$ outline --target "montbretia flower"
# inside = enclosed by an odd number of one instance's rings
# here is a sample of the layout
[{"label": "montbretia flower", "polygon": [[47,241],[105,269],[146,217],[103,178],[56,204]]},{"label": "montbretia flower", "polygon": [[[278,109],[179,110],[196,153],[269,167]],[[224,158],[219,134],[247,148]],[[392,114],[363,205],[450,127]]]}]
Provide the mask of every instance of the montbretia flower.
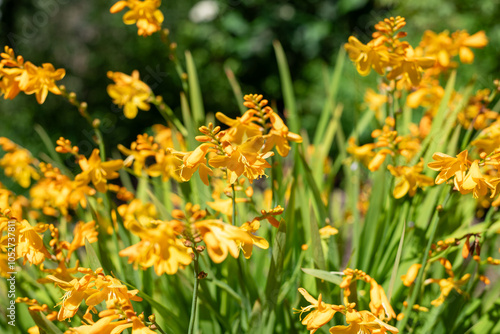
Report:
[{"label": "montbretia flower", "polygon": [[459,174],[463,175],[466,171],[470,165],[468,158],[468,152],[469,151],[465,150],[460,153],[455,158],[439,152],[433,154],[432,158],[437,161],[428,163],[429,168],[440,172],[436,178],[435,181],[436,184],[440,184],[446,181],[450,178]]},{"label": "montbretia flower", "polygon": [[440,296],[436,299],[430,302],[434,306],[438,306],[442,304],[451,292],[453,290],[455,290],[462,295],[463,291],[459,288],[466,284],[469,279],[471,275],[466,273],[461,279],[457,280],[452,276],[446,279],[435,279],[431,278],[426,280],[424,284],[436,283],[439,285],[441,292]]},{"label": "montbretia flower", "polygon": [[389,59],[389,55],[384,45],[380,43],[382,40],[373,40],[366,44],[361,43],[356,37],[350,36],[348,42],[344,46],[350,58],[356,65],[357,70],[359,74],[365,76],[369,74],[372,68],[380,75],[384,74],[386,65]]},{"label": "montbretia flower", "polygon": [[393,196],[397,199],[401,198],[408,193],[411,198],[416,194],[417,189],[434,185],[433,179],[425,175],[421,174],[423,167],[423,159],[416,165],[411,167],[405,166],[398,166],[396,167],[389,165],[388,168],[392,175],[396,177],[396,184],[393,192]]},{"label": "montbretia flower", "polygon": [[240,248],[239,245],[244,244],[253,244],[253,240],[247,231],[225,223],[219,220],[202,220],[194,223],[194,226],[201,236],[207,248],[206,247],[208,254],[214,263],[220,263],[225,260],[228,254],[231,254],[234,258],[238,258]]},{"label": "montbretia flower", "polygon": [[0,90],[6,99],[13,99],[21,90],[29,95],[36,94],[36,99],[39,104],[43,104],[49,92],[59,96],[62,92],[54,82],[62,79],[66,73],[64,69],[55,69],[53,65],[49,63],[44,63],[41,68],[28,61],[24,62],[23,56],[15,56],[13,49],[6,46],[3,53],[1,53],[0,70]]},{"label": "montbretia flower", "polygon": [[312,311],[303,319],[301,319],[303,325],[306,325],[307,330],[309,330],[311,334],[315,333],[318,329],[328,323],[332,319],[336,312],[343,310],[340,306],[328,304],[322,301],[322,295],[320,294],[317,300],[313,297],[303,288],[299,288],[298,290],[310,304],[309,306],[300,308],[302,309],[297,311],[301,314],[305,312]]},{"label": "montbretia flower", "polygon": [[138,35],[146,37],[151,35],[155,32],[161,30],[161,26],[164,20],[164,15],[159,9],[161,2],[160,0],[124,0],[116,2],[110,9],[112,14],[120,12],[126,7],[130,9],[123,15],[123,22],[128,25],[134,24],[135,23],[138,29]]},{"label": "montbretia flower", "polygon": [[398,329],[385,323],[379,319],[371,313],[367,311],[361,311],[351,310],[346,312],[346,322],[350,325],[346,326],[334,326],[328,331],[332,334],[357,334],[361,333],[366,334],[376,334],[395,333],[399,333]]},{"label": "montbretia flower", "polygon": [[38,161],[33,157],[29,151],[17,145],[5,137],[0,137],[0,145],[3,150],[7,152],[0,160],[0,167],[3,168],[6,176],[14,178],[23,188],[28,188],[31,183],[31,179],[38,180],[40,176],[34,166],[38,164]]},{"label": "montbretia flower", "polygon": [[114,160],[103,162],[101,160],[98,149],[94,149],[89,159],[85,158],[84,156],[80,156],[78,162],[82,170],[83,171],[74,178],[80,187],[86,185],[91,181],[97,190],[98,191],[104,193],[106,190],[107,180],[118,178],[119,176],[118,170],[123,167],[123,160]]},{"label": "montbretia flower", "polygon": [[407,286],[411,286],[415,280],[417,276],[419,271],[422,266],[421,264],[413,264],[408,270],[406,274],[401,276],[401,280],[402,280],[404,285]]},{"label": "montbretia flower", "polygon": [[116,83],[108,85],[107,90],[109,96],[113,99],[113,103],[124,108],[124,114],[127,118],[132,119],[136,117],[139,109],[146,111],[150,109],[149,99],[150,99],[152,92],[149,86],[139,79],[139,72],[135,69],[130,76],[120,72],[108,72],[106,75]]},{"label": "montbretia flower", "polygon": [[268,249],[269,245],[268,241],[262,237],[255,235],[255,231],[256,233],[260,227],[260,223],[258,220],[254,220],[250,222],[245,222],[243,225],[239,227],[241,230],[247,232],[253,242],[249,243],[239,243],[239,245],[243,251],[245,258],[250,258],[252,254],[253,247],[254,245],[262,249]]},{"label": "montbretia flower", "polygon": [[139,266],[144,269],[153,266],[157,275],[160,276],[164,273],[171,275],[176,273],[179,268],[183,268],[191,263],[192,259],[189,250],[177,236],[176,227],[180,224],[176,221],[151,221],[148,226],[142,226],[136,220],[131,220],[124,226],[130,231],[141,238],[141,241],[120,251],[119,256],[128,257],[128,262],[133,263],[135,267]]},{"label": "montbretia flower", "polygon": [[224,148],[226,155],[221,155],[213,157],[209,159],[209,165],[216,168],[226,168],[228,172],[228,180],[232,185],[242,175],[246,176],[251,183],[255,180],[265,175],[265,168],[270,168],[271,166],[265,159],[273,155],[273,152],[268,152],[264,154],[260,152],[264,144],[264,138],[261,136],[254,136],[238,146],[234,146],[227,144]]}]

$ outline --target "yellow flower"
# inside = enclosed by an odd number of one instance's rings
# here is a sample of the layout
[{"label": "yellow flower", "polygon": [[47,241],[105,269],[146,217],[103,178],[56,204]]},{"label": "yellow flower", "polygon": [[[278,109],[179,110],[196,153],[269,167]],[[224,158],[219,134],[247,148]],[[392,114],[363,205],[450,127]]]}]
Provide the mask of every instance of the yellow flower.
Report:
[{"label": "yellow flower", "polygon": [[129,7],[129,11],[126,12],[123,17],[123,22],[128,25],[136,23],[138,30],[138,35],[146,37],[149,36],[155,32],[160,30],[164,19],[163,13],[158,9],[161,4],[161,0],[125,0],[123,1],[119,1],[112,6],[110,10],[112,14],[122,11],[125,7]]},{"label": "yellow flower", "polygon": [[365,93],[364,98],[364,102],[367,107],[375,113],[377,119],[381,119],[382,112],[382,108],[387,102],[387,96],[385,95],[380,94],[376,93],[373,89],[369,88],[368,88]]},{"label": "yellow flower", "polygon": [[401,276],[401,280],[402,280],[404,285],[407,286],[411,286],[415,280],[418,274],[419,269],[423,266],[420,264],[413,264],[408,270],[406,274]]},{"label": "yellow flower", "polygon": [[319,231],[321,238],[328,238],[331,236],[338,234],[338,230],[330,225],[326,225],[326,226],[320,229]]},{"label": "yellow flower", "polygon": [[433,66],[435,62],[435,59],[430,57],[419,57],[415,55],[414,49],[409,45],[405,50],[405,52],[403,56],[391,54],[391,58],[390,63],[392,66],[392,70],[387,74],[387,79],[394,80],[401,76],[408,79],[410,83],[414,86],[418,86],[422,77],[421,74],[425,68],[428,68]]},{"label": "yellow flower", "polygon": [[289,132],[288,128],[278,114],[277,114],[271,110],[267,115],[268,119],[272,126],[268,134],[264,135],[265,141],[265,145],[262,152],[265,153],[270,151],[275,146],[279,155],[283,157],[287,156],[291,148],[289,144],[289,141],[300,143],[302,142],[302,138],[300,135],[290,132]]},{"label": "yellow flower", "polygon": [[273,152],[268,152],[264,154],[259,153],[264,144],[264,138],[261,136],[254,136],[238,146],[234,147],[228,143],[224,148],[226,155],[224,156],[216,156],[209,159],[209,165],[216,168],[227,168],[228,174],[228,180],[232,185],[241,175],[245,175],[251,183],[265,174],[264,168],[270,168],[271,166],[265,159],[273,155]]},{"label": "yellow flower", "polygon": [[354,137],[350,137],[352,138],[349,138],[348,143],[347,152],[352,155],[354,159],[360,161],[366,166],[368,166],[370,162],[375,155],[376,154],[372,151],[375,149],[375,144],[373,143],[366,144],[361,146],[356,146],[356,141]]},{"label": "yellow flower", "polygon": [[68,253],[66,257],[68,259],[70,259],[71,254],[77,249],[81,247],[85,246],[85,240],[87,239],[89,243],[93,243],[97,241],[98,233],[95,228],[95,221],[91,221],[86,223],[80,222],[75,226],[73,233],[74,237],[69,247]]},{"label": "yellow flower", "polygon": [[208,176],[213,174],[212,170],[206,165],[207,161],[206,157],[206,153],[214,151],[213,145],[209,144],[202,144],[193,151],[185,153],[176,153],[182,156],[182,164],[178,170],[179,176],[182,181],[186,181],[190,180],[193,174],[198,170],[200,178],[204,184],[208,186],[209,184]]},{"label": "yellow flower", "polygon": [[17,224],[16,230],[19,231],[17,247],[16,249],[18,257],[24,257],[23,265],[28,261],[32,264],[37,265],[41,264],[46,258],[50,258],[51,256],[44,245],[41,233],[46,231],[49,225],[40,223],[35,226],[30,225],[26,219]]},{"label": "yellow flower", "polygon": [[346,322],[350,325],[346,326],[334,326],[328,331],[332,334],[360,334],[358,333],[368,334],[372,333],[374,334],[395,333],[399,333],[398,329],[383,322],[376,317],[371,313],[367,311],[359,311],[351,310],[346,313]]},{"label": "yellow flower", "polygon": [[108,85],[107,90],[109,96],[113,99],[113,103],[121,107],[124,107],[124,114],[127,118],[132,119],[136,117],[139,109],[146,111],[150,109],[149,99],[150,99],[152,92],[149,86],[139,79],[139,72],[135,69],[130,76],[120,72],[113,72],[109,71],[106,75],[116,83]]},{"label": "yellow flower", "polygon": [[21,76],[19,84],[19,88],[27,94],[30,95],[35,93],[38,104],[43,104],[47,96],[49,91],[56,95],[60,95],[61,93],[60,89],[56,86],[55,81],[60,80],[65,76],[65,69],[60,69],[56,70],[52,64],[48,63],[44,63],[42,67],[38,67],[29,62],[25,62],[26,76]]},{"label": "yellow flower", "polygon": [[188,249],[177,236],[178,234],[174,229],[180,224],[176,221],[167,222],[161,221],[151,221],[147,227],[141,226],[137,221],[131,220],[124,226],[133,233],[141,238],[140,242],[124,249],[119,252],[119,256],[128,257],[128,263],[133,263],[137,267],[138,263],[143,269],[153,266],[158,277],[164,273],[171,275],[176,273],[179,268],[182,268],[190,264],[192,260]]},{"label": "yellow flower", "polygon": [[38,164],[38,160],[34,159],[29,151],[17,145],[5,137],[0,137],[0,145],[6,153],[0,160],[0,167],[4,169],[5,176],[12,177],[23,187],[27,188],[30,186],[32,178],[36,180],[40,177],[33,165]]},{"label": "yellow flower", "polygon": [[207,248],[208,254],[214,263],[221,263],[227,256],[229,252],[236,259],[239,254],[239,244],[253,244],[252,237],[246,231],[232,225],[226,224],[219,220],[202,220],[194,223],[194,226],[201,235],[204,242]]},{"label": "yellow flower", "polygon": [[462,194],[466,194],[472,192],[474,198],[487,195],[488,189],[492,190],[491,191],[493,196],[494,196],[497,185],[500,181],[500,178],[492,178],[482,174],[479,168],[478,160],[475,160],[472,164],[467,174],[463,178],[463,174],[457,174],[455,180],[455,184],[458,189]]},{"label": "yellow flower", "polygon": [[333,317],[335,313],[341,310],[341,307],[335,305],[331,305],[326,303],[322,301],[322,297],[320,293],[318,300],[313,297],[303,288],[299,288],[298,290],[311,305],[305,307],[301,307],[300,316],[305,312],[312,311],[302,320],[302,324],[307,326],[305,327],[309,330],[311,334],[315,333],[318,329],[329,322]]},{"label": "yellow flower", "polygon": [[94,149],[88,161],[84,156],[80,156],[78,163],[83,171],[75,177],[75,180],[79,186],[85,186],[91,181],[98,191],[104,193],[106,190],[107,180],[119,177],[119,173],[116,171],[123,167],[123,160],[114,160],[103,162],[101,160],[98,149]]},{"label": "yellow flower", "polygon": [[454,44],[458,49],[459,56],[462,63],[472,63],[474,59],[474,54],[470,48],[483,48],[488,44],[488,40],[484,31],[480,31],[470,36],[466,31],[458,31],[451,35],[454,40]]},{"label": "yellow flower", "polygon": [[0,84],[0,88],[5,98],[13,99],[20,91],[24,91],[27,95],[36,94],[37,103],[41,104],[44,103],[49,91],[58,96],[62,93],[55,83],[55,81],[60,80],[65,76],[65,69],[59,69],[57,71],[51,63],[45,63],[39,68],[30,62],[24,62],[22,56],[15,57],[14,50],[6,46],[3,53],[1,55],[2,59],[0,63],[0,76],[2,80]]},{"label": "yellow flower", "polygon": [[245,258],[250,258],[252,254],[253,246],[254,245],[262,249],[269,249],[269,244],[267,240],[261,237],[256,236],[254,232],[257,232],[260,227],[260,223],[258,220],[254,220],[250,222],[246,222],[239,228],[246,232],[250,237],[252,241],[251,243],[244,243],[240,242],[239,245],[243,251]]},{"label": "yellow flower", "polygon": [[438,152],[433,154],[432,158],[437,161],[428,163],[428,167],[436,171],[441,171],[438,175],[435,180],[435,184],[440,184],[446,181],[450,178],[459,174],[464,175],[470,163],[467,157],[469,151],[465,150],[460,153],[454,158],[443,153]]},{"label": "yellow flower", "polygon": [[397,199],[401,198],[408,193],[411,198],[416,194],[417,189],[432,185],[434,184],[433,179],[429,177],[421,174],[423,167],[423,158],[417,165],[411,167],[405,166],[400,166],[394,167],[391,165],[387,166],[392,175],[396,177],[396,184],[393,192],[393,196]]},{"label": "yellow flower", "polygon": [[466,274],[459,280],[454,281],[454,276],[450,277],[446,279],[426,279],[425,284],[435,283],[439,284],[441,292],[440,296],[436,299],[431,302],[432,306],[437,306],[441,305],[449,294],[454,288],[458,293],[462,294],[464,292],[459,288],[469,281],[470,274]]},{"label": "yellow flower", "polygon": [[258,125],[254,123],[256,111],[254,110],[249,110],[240,117],[235,118],[237,119],[232,119],[220,112],[216,112],[216,117],[220,122],[229,126],[230,128],[225,131],[225,136],[221,139],[236,144],[241,144],[245,140],[252,137],[262,135],[263,129]]},{"label": "yellow flower", "polygon": [[356,38],[352,36],[347,40],[349,41],[344,46],[350,58],[356,65],[357,70],[359,74],[365,76],[369,74],[372,68],[380,75],[384,75],[384,67],[386,66],[388,59],[388,54],[386,48],[381,44],[382,40],[378,39],[370,41],[366,46]]},{"label": "yellow flower", "polygon": [[370,281],[370,301],[369,306],[372,313],[379,318],[383,320],[385,319],[390,320],[397,317],[387,297],[383,288],[372,278]]}]

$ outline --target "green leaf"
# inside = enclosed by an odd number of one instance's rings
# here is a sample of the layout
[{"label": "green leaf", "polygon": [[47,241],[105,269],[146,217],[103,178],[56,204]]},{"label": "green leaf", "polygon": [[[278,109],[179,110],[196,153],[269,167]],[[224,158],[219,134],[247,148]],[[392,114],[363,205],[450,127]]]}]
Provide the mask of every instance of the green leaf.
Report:
[{"label": "green leaf", "polygon": [[225,66],[225,72],[231,87],[241,114],[245,113],[246,109],[244,105],[243,104],[243,96],[241,88],[238,82],[235,77],[234,73],[229,66]]},{"label": "green leaf", "polygon": [[266,301],[268,307],[275,307],[281,286],[281,282],[283,274],[283,264],[285,252],[286,234],[286,225],[285,220],[281,219],[279,227],[274,242],[272,246],[273,247],[271,263],[266,284]]},{"label": "green leaf", "polygon": [[315,277],[335,284],[339,286],[342,281],[342,279],[340,276],[344,275],[343,274],[342,272],[331,272],[323,270],[305,268],[301,268],[303,272],[307,274]]},{"label": "green leaf", "polygon": [[89,242],[87,238],[85,238],[85,247],[87,254],[87,258],[89,259],[90,267],[93,271],[97,270],[99,268],[103,268],[99,259],[93,247]]},{"label": "green leaf", "polygon": [[197,126],[203,125],[205,114],[202,97],[197,74],[196,68],[191,53],[187,50],[185,54],[186,57],[187,69],[189,88],[190,102],[193,114],[194,121]]},{"label": "green leaf", "polygon": [[334,111],[336,107],[337,102],[336,101],[337,94],[340,86],[340,82],[346,54],[344,48],[341,48],[338,54],[335,65],[330,82],[327,99],[326,100],[321,114],[315,134],[314,141],[314,146],[319,146],[323,142],[324,136],[328,122],[328,119],[334,115]]},{"label": "green leaf", "polygon": [[291,131],[295,133],[299,133],[300,129],[299,118],[298,116],[295,98],[293,90],[293,83],[291,77],[290,72],[285,53],[279,41],[275,40],[273,44],[275,50],[280,76],[285,107],[287,113],[286,115],[289,122],[289,127]]},{"label": "green leaf", "polygon": [[40,312],[32,311],[29,312],[39,329],[40,333],[41,334],[63,334],[63,333],[55,324],[48,320],[44,314]]}]

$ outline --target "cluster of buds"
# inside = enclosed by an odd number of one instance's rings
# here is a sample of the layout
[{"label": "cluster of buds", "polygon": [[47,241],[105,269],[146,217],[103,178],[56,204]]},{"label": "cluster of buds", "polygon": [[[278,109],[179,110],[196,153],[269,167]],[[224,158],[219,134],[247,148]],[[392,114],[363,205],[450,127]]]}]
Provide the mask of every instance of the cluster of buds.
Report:
[{"label": "cluster of buds", "polygon": [[75,156],[78,156],[79,148],[76,146],[72,146],[70,140],[63,138],[65,137],[61,137],[56,141],[57,147],[54,149],[59,153],[70,153]]}]

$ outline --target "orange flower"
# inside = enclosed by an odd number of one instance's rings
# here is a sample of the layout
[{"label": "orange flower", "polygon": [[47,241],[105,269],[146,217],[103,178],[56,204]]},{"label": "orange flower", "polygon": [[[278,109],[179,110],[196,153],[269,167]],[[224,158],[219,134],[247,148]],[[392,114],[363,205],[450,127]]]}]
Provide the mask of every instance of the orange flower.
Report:
[{"label": "orange flower", "polygon": [[258,125],[252,122],[255,120],[255,110],[249,110],[243,114],[242,117],[237,117],[236,119],[232,119],[220,112],[216,112],[216,118],[221,122],[231,127],[225,131],[225,136],[221,139],[224,141],[228,141],[235,144],[241,144],[245,140],[252,137],[262,135],[263,129]]},{"label": "orange flower", "polygon": [[494,197],[495,191],[498,183],[500,182],[500,178],[490,178],[482,174],[479,168],[478,160],[475,160],[472,164],[467,174],[463,178],[463,174],[458,174],[455,179],[455,184],[458,189],[462,194],[466,194],[472,192],[474,198],[487,195],[488,189],[490,189]]},{"label": "orange flower", "polygon": [[428,163],[428,167],[436,171],[441,171],[438,175],[435,180],[435,184],[440,184],[446,181],[450,178],[459,174],[463,175],[466,171],[471,162],[467,159],[468,153],[467,149],[460,153],[454,158],[443,153],[438,152],[433,154],[432,158],[437,161]]},{"label": "orange flower", "polygon": [[89,243],[97,242],[98,233],[95,228],[95,221],[91,221],[86,223],[80,222],[76,225],[73,232],[74,233],[74,237],[69,247],[68,253],[66,257],[68,259],[70,259],[72,253],[77,249],[81,247],[85,246],[85,240],[87,239]]},{"label": "orange flower", "polygon": [[28,261],[32,264],[37,265],[41,264],[45,259],[51,256],[44,245],[41,233],[45,232],[50,225],[40,223],[34,226],[30,225],[27,220],[23,220],[15,225],[20,225],[15,229],[19,231],[17,247],[16,249],[18,257],[24,257],[23,265]]},{"label": "orange flower", "polygon": [[346,322],[350,325],[346,326],[334,326],[328,331],[332,334],[356,334],[360,333],[367,334],[373,333],[374,334],[395,333],[399,333],[398,329],[383,322],[376,317],[371,313],[367,311],[359,311],[351,310],[346,313]]},{"label": "orange flower", "polygon": [[384,41],[380,39],[372,40],[366,46],[355,37],[351,36],[348,41],[344,46],[350,58],[356,65],[357,70],[360,75],[365,76],[369,74],[372,68],[380,75],[384,75],[384,67],[386,66],[388,59],[388,55],[387,51],[381,42]]},{"label": "orange flower", "polygon": [[150,109],[149,100],[151,96],[152,92],[149,86],[139,79],[139,71],[134,70],[131,76],[118,72],[108,72],[106,75],[116,83],[108,85],[107,90],[109,96],[113,99],[113,103],[121,107],[124,107],[124,114],[127,118],[132,119],[136,117],[139,109],[146,111]]},{"label": "orange flower", "polygon": [[119,256],[128,257],[128,263],[134,263],[134,266],[140,265],[143,269],[153,266],[158,277],[164,273],[171,275],[176,273],[179,268],[182,268],[190,264],[192,260],[188,249],[177,236],[178,234],[175,230],[179,223],[175,220],[170,222],[160,221],[154,221],[150,222],[148,227],[141,226],[137,221],[131,220],[126,224],[126,228],[141,238],[140,242],[124,249],[119,252]]},{"label": "orange flower", "polygon": [[243,251],[245,258],[250,258],[252,254],[253,247],[254,245],[262,249],[269,249],[269,244],[267,240],[261,237],[255,235],[255,231],[256,233],[260,227],[260,223],[258,220],[254,220],[250,222],[246,222],[241,226],[239,227],[241,230],[246,232],[250,237],[252,241],[251,243],[245,243],[239,242],[239,246]]},{"label": "orange flower", "polygon": [[392,175],[396,177],[396,184],[393,192],[393,196],[397,199],[401,198],[408,193],[411,198],[416,194],[417,189],[433,185],[433,180],[429,177],[421,174],[423,167],[423,158],[417,165],[411,167],[405,166],[399,166],[395,167],[391,165],[387,166]]},{"label": "orange flower", "polygon": [[273,155],[273,152],[268,152],[264,154],[259,153],[264,144],[264,138],[261,136],[254,136],[239,146],[234,147],[228,143],[224,148],[226,155],[224,156],[217,156],[210,158],[209,165],[216,168],[227,168],[228,174],[228,179],[229,183],[234,184],[241,175],[245,175],[251,183],[265,174],[264,169],[272,167],[265,159]]},{"label": "orange flower", "polygon": [[28,188],[30,186],[32,178],[38,180],[40,176],[32,165],[38,164],[38,160],[34,159],[29,151],[17,145],[5,137],[0,137],[0,146],[7,152],[0,160],[0,167],[4,169],[5,176],[12,177],[24,188]]},{"label": "orange flower", "polygon": [[202,144],[193,151],[185,153],[175,153],[182,156],[182,164],[177,171],[182,181],[186,181],[190,180],[193,174],[198,170],[200,178],[204,184],[208,186],[209,184],[208,175],[212,176],[213,174],[212,170],[206,165],[207,161],[206,154],[214,150],[213,144]]},{"label": "orange flower", "polygon": [[138,30],[138,35],[146,37],[149,36],[155,32],[160,30],[164,19],[163,13],[158,9],[161,4],[161,0],[123,0],[116,3],[109,9],[112,14],[122,11],[125,7],[129,7],[129,11],[126,12],[123,17],[123,22],[128,25],[136,23]]},{"label": "orange flower", "polygon": [[202,220],[194,223],[195,227],[201,235],[203,240],[207,247],[208,254],[214,263],[221,263],[227,256],[229,252],[236,259],[239,254],[239,249],[238,244],[253,244],[252,238],[247,231],[231,225],[226,224],[219,220]]},{"label": "orange flower", "polygon": [[272,126],[270,132],[263,137],[266,139],[264,148],[262,152],[265,153],[271,150],[275,146],[279,155],[283,157],[287,156],[290,150],[289,141],[300,143],[302,142],[302,137],[295,133],[289,132],[288,127],[284,123],[282,119],[274,111],[270,111],[267,115]]},{"label": "orange flower", "polygon": [[385,319],[390,320],[397,317],[387,297],[383,288],[372,278],[370,281],[370,301],[369,306],[372,313],[376,316],[383,320]]},{"label": "orange flower", "polygon": [[299,288],[298,290],[311,305],[305,307],[301,307],[300,316],[305,312],[312,310],[303,320],[302,318],[302,324],[306,326],[307,330],[309,330],[311,334],[315,333],[318,329],[329,322],[333,317],[335,313],[341,310],[341,307],[335,305],[331,305],[323,302],[321,294],[319,296],[317,300],[313,297],[303,288]]},{"label": "orange flower", "polygon": [[419,269],[423,266],[420,264],[413,264],[408,270],[406,274],[401,276],[401,280],[402,280],[404,285],[407,286],[411,286],[415,280],[418,274]]},{"label": "orange flower", "polygon": [[88,161],[84,156],[80,156],[78,162],[83,172],[75,176],[75,180],[79,186],[85,186],[91,181],[98,191],[104,193],[106,190],[107,180],[119,177],[118,171],[123,165],[123,160],[114,160],[103,162],[101,160],[98,149],[94,149]]},{"label": "orange flower", "polygon": [[446,279],[426,279],[425,284],[435,283],[439,284],[441,292],[440,296],[436,299],[430,302],[433,306],[437,306],[441,305],[453,289],[457,291],[457,292],[461,294],[464,292],[459,288],[469,281],[470,274],[466,274],[460,279],[455,281],[453,276]]}]

